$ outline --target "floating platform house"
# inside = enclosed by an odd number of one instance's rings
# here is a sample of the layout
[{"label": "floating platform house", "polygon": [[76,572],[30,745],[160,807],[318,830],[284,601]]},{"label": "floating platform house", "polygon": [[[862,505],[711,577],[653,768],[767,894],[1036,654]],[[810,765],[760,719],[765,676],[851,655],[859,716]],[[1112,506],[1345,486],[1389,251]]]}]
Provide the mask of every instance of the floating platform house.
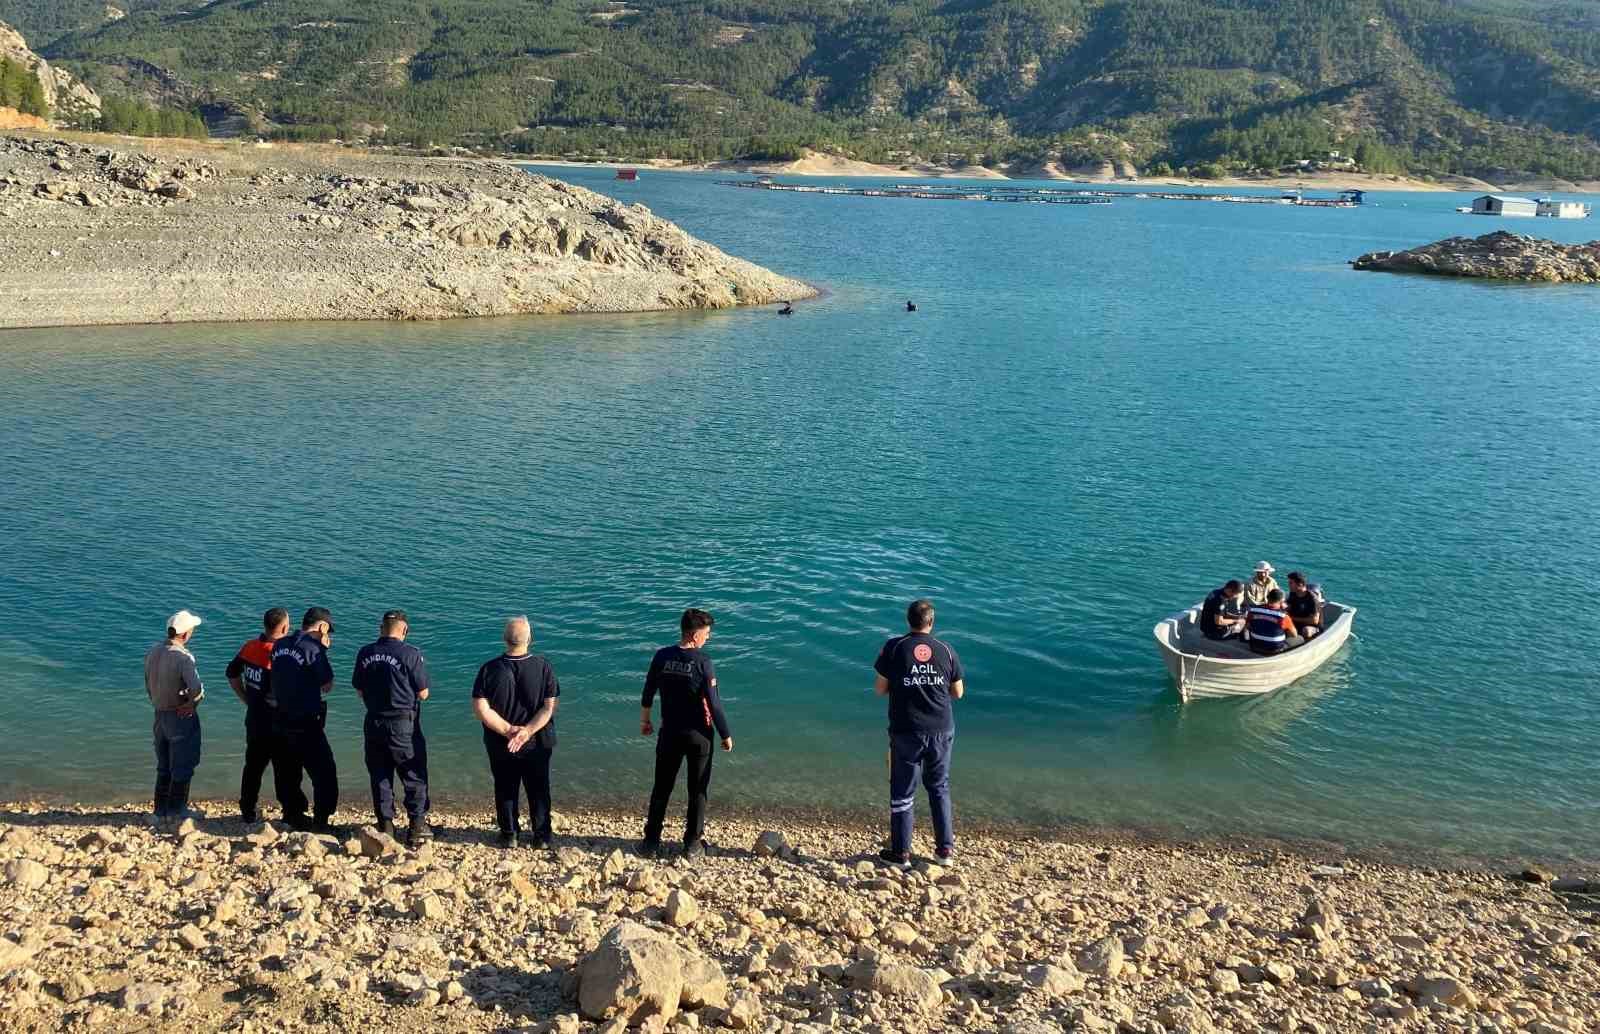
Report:
[{"label": "floating platform house", "polygon": [[1591,214],[1591,206],[1587,204],[1573,201],[1563,201],[1544,198],[1537,201],[1537,216],[1549,218],[1568,219],[1588,218]]},{"label": "floating platform house", "polygon": [[1508,217],[1534,217],[1538,215],[1539,203],[1533,199],[1500,195],[1485,195],[1475,199],[1472,203],[1471,210],[1472,214]]}]

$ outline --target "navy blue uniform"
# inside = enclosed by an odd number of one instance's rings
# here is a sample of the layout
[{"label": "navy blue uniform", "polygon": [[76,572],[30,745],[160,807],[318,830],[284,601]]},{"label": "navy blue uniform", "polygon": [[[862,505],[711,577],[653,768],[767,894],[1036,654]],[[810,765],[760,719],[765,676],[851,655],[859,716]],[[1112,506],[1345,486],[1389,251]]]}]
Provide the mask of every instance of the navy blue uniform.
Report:
[{"label": "navy blue uniform", "polygon": [[[556,741],[554,717],[515,754],[509,752],[507,739],[484,726],[483,737],[494,783],[497,823],[502,834],[517,834],[520,797],[525,790],[528,799],[530,831],[535,844],[548,843],[552,837],[551,822],[550,766]],[[547,660],[537,654],[500,655],[481,667],[474,682],[472,697],[485,700],[498,715],[514,726],[527,725],[547,702],[560,697],[560,686]]]},{"label": "navy blue uniform", "polygon": [[964,670],[953,648],[928,633],[913,633],[887,640],[874,665],[875,672],[888,682],[890,751],[890,805],[891,851],[902,856],[910,851],[916,783],[920,776],[929,798],[937,847],[954,848],[953,815],[949,790],[949,767],[953,748],[954,726],[951,686],[964,680]]},{"label": "navy blue uniform", "polygon": [[655,776],[644,835],[647,842],[659,842],[672,790],[680,767],[687,763],[688,802],[684,838],[686,849],[702,839],[713,757],[713,731],[723,739],[731,738],[711,660],[702,650],[673,645],[656,651],[643,688],[641,707],[650,710],[657,693],[661,698],[662,718],[658,734]]},{"label": "navy blue uniform", "polygon": [[338,788],[336,763],[324,730],[325,712],[322,689],[334,681],[333,669],[319,637],[303,630],[278,641],[272,650],[270,684],[277,705],[274,715],[274,783],[285,821],[292,826],[305,826],[307,801],[301,787],[302,773],[310,776],[313,793],[312,805],[316,823],[324,823],[337,808]]},{"label": "navy blue uniform", "polygon": [[420,721],[420,694],[430,683],[422,651],[397,638],[383,637],[357,651],[351,683],[361,696],[367,709],[364,724],[364,757],[371,783],[374,808],[379,821],[392,822],[394,815],[393,779],[398,772],[403,785],[405,809],[414,824],[428,812],[427,760],[425,740]]},{"label": "navy blue uniform", "polygon": [[257,819],[257,806],[262,778],[274,752],[274,715],[276,708],[270,685],[270,658],[274,640],[264,634],[243,644],[225,671],[227,679],[239,679],[244,689],[247,709],[245,721],[245,755],[241,778],[239,803],[241,815],[248,823]]}]

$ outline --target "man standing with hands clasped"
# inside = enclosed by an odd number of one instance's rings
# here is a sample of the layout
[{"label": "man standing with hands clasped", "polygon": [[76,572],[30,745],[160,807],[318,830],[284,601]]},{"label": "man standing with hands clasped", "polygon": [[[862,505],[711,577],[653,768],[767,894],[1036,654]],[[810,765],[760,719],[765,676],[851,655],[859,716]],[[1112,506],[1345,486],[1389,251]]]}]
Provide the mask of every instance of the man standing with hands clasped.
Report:
[{"label": "man standing with hands clasped", "polygon": [[691,607],[681,615],[679,643],[656,651],[648,672],[642,694],[640,728],[642,736],[650,736],[655,730],[651,719],[653,699],[659,691],[663,716],[656,748],[655,776],[640,854],[650,858],[658,853],[666,811],[678,771],[687,762],[688,803],[684,834],[684,857],[694,859],[704,855],[703,833],[713,756],[712,731],[721,738],[722,750],[732,752],[734,745],[717,690],[717,681],[712,662],[703,649],[711,634],[714,619],[709,612]]},{"label": "man standing with hands clasped", "polygon": [[920,777],[928,793],[936,843],[935,863],[945,867],[954,863],[955,845],[949,787],[949,768],[954,736],[953,702],[964,695],[964,674],[959,658],[947,644],[932,635],[935,612],[932,602],[920,598],[909,605],[907,612],[908,634],[887,640],[875,664],[875,693],[889,698],[890,779],[890,845],[878,857],[900,868],[910,868],[916,781]]},{"label": "man standing with hands clasped", "polygon": [[404,641],[410,630],[405,610],[387,610],[380,621],[380,637],[357,652],[351,683],[365,705],[364,736],[364,759],[370,777],[377,827],[382,833],[394,833],[394,776],[398,774],[404,786],[404,804],[408,817],[407,846],[415,849],[432,838],[426,819],[429,804],[426,745],[420,721],[421,704],[429,697],[429,678],[423,652]]},{"label": "man standing with hands clasped", "polygon": [[533,635],[526,615],[509,618],[502,629],[505,653],[481,666],[472,689],[474,713],[485,728],[483,737],[493,780],[499,847],[510,848],[517,844],[519,801],[525,788],[528,799],[530,835],[527,844],[535,849],[552,847],[550,768],[556,737],[553,722],[561,690],[547,659],[529,652]]}]

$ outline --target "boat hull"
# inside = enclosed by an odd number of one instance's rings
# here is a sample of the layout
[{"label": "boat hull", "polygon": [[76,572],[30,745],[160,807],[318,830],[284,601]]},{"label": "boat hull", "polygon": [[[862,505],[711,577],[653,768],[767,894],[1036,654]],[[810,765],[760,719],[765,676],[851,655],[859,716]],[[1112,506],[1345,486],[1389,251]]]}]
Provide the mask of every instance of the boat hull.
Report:
[{"label": "boat hull", "polygon": [[[1273,657],[1257,657],[1234,645],[1226,648],[1237,652],[1222,657],[1201,652],[1198,636],[1199,605],[1174,615],[1156,625],[1153,632],[1166,666],[1184,700],[1259,695],[1277,690],[1317,670],[1341,649],[1352,632],[1356,608],[1331,602],[1324,605],[1325,631],[1307,644]],[[1205,649],[1221,649],[1212,644]]]}]

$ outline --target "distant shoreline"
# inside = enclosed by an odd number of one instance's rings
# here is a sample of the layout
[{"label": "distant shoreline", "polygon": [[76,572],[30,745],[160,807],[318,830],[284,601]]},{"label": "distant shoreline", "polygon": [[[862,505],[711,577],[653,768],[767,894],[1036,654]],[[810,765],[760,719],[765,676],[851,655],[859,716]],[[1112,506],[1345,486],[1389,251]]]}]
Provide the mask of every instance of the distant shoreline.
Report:
[{"label": "distant shoreline", "polygon": [[904,166],[877,165],[834,157],[816,155],[790,162],[738,161],[688,163],[657,159],[642,162],[592,161],[546,158],[505,158],[517,165],[562,168],[631,169],[666,172],[898,179],[980,179],[1063,182],[1098,186],[1155,187],[1292,189],[1337,191],[1346,190],[1458,193],[1478,192],[1583,193],[1600,194],[1600,180],[1577,183],[1544,180],[1494,184],[1478,179],[1451,176],[1429,181],[1401,175],[1332,172],[1293,176],[1229,177],[1209,180],[1179,177],[1122,177],[1098,175],[1047,165],[1026,174],[1010,174],[982,167]]}]

